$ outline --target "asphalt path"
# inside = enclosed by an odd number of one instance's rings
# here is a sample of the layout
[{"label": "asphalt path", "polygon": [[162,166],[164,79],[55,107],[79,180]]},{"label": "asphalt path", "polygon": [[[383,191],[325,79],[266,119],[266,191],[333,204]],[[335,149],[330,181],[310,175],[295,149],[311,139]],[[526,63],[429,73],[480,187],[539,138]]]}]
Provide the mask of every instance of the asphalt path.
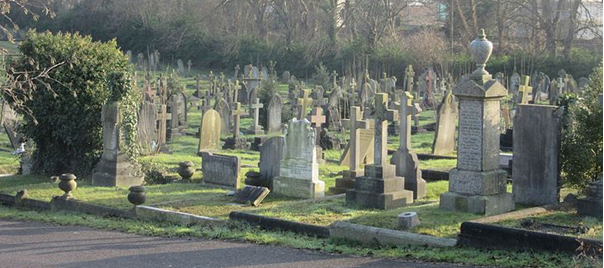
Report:
[{"label": "asphalt path", "polygon": [[85,268],[108,267],[112,268],[131,267],[141,268],[152,267],[294,267],[313,268],[342,267],[384,267],[412,268],[464,267],[450,264],[438,264],[342,255],[326,254],[313,251],[294,249],[282,247],[196,238],[172,238],[152,237],[72,226],[57,226],[41,223],[0,220],[0,267],[32,268],[39,267],[81,267]]}]

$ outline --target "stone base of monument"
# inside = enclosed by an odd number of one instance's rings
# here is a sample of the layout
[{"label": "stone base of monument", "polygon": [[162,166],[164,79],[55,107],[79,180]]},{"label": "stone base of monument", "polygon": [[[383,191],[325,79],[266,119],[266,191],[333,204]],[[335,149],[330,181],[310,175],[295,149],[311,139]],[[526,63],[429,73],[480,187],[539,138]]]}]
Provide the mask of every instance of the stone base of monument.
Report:
[{"label": "stone base of monument", "polygon": [[264,135],[264,131],[260,126],[257,128],[251,127],[253,128],[248,129],[248,132],[253,135]]},{"label": "stone base of monument", "polygon": [[350,189],[354,189],[355,185],[355,181],[358,173],[359,175],[361,171],[345,170],[343,172],[343,177],[341,178],[337,178],[335,182],[335,186],[329,188],[329,191],[335,194],[339,194],[346,193],[346,191]]},{"label": "stone base of monument", "polygon": [[357,177],[355,181],[355,189],[347,190],[346,195],[346,203],[350,205],[357,205],[362,207],[380,209],[391,209],[407,205],[413,203],[413,191],[404,190],[404,178],[395,176],[395,167],[392,165],[379,166],[381,165],[367,165],[365,168],[365,176]]},{"label": "stone base of monument", "polygon": [[278,194],[309,199],[314,199],[324,197],[324,193],[325,183],[319,180],[318,181],[314,181],[306,179],[302,179],[285,177],[277,177],[273,179],[273,192]]},{"label": "stone base of monument", "polygon": [[512,194],[508,193],[499,193],[501,194],[483,196],[479,195],[469,195],[450,192],[440,195],[440,208],[453,211],[465,212],[478,214],[482,214],[486,216],[491,215],[495,215],[511,211],[515,206]]},{"label": "stone base of monument", "polygon": [[250,146],[246,139],[241,137],[231,137],[226,139],[222,149],[240,149],[245,150],[249,149]]},{"label": "stone base of monument", "polygon": [[92,176],[92,184],[96,186],[115,187],[113,186],[126,187],[142,185],[144,178],[143,174],[130,163],[125,155],[121,154],[117,156],[117,161],[110,161],[102,158],[95,168],[95,172]]},{"label": "stone base of monument", "polygon": [[420,199],[426,197],[426,181],[422,177],[422,172],[419,168],[419,162],[417,154],[411,151],[407,150],[401,150],[399,147],[399,150],[395,151],[391,160],[391,164],[395,165],[399,170],[397,171],[398,175],[405,178],[405,189],[412,191],[414,195],[414,199]]},{"label": "stone base of monument", "polygon": [[318,164],[324,164],[326,163],[323,155],[323,150],[320,146],[316,146],[316,159]]}]

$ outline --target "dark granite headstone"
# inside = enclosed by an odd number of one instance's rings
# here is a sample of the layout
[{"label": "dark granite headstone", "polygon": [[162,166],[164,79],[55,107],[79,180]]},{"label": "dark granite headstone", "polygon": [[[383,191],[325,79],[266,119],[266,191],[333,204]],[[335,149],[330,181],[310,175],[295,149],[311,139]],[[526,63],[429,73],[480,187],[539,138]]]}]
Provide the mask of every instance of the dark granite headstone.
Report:
[{"label": "dark granite headstone", "polygon": [[263,187],[246,185],[235,197],[234,203],[249,204],[253,206],[258,206],[265,198],[270,192],[269,188]]},{"label": "dark granite headstone", "polygon": [[239,177],[240,169],[240,158],[237,156],[231,156],[214,154],[206,152],[201,152],[202,160],[203,181],[209,183],[234,187],[236,189],[238,189],[240,185]]}]

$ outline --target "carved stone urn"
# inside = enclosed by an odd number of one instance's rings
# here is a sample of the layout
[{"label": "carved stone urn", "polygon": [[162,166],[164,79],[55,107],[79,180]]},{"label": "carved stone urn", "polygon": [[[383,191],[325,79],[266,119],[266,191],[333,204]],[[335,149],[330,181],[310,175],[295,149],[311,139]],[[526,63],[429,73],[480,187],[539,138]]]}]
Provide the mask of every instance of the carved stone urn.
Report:
[{"label": "carved stone urn", "polygon": [[184,161],[186,162],[181,162],[179,163],[179,167],[177,171],[178,174],[182,177],[183,181],[190,181],[190,179],[193,175],[195,171],[194,163],[190,161]]},{"label": "carved stone urn", "polygon": [[144,186],[133,186],[129,188],[130,192],[127,197],[129,202],[136,206],[144,204],[146,200],[146,195]]},{"label": "carved stone urn", "polygon": [[485,76],[490,74],[485,70],[486,63],[492,52],[493,48],[493,44],[487,40],[485,34],[484,29],[480,29],[479,33],[477,38],[470,43],[470,50],[472,58],[476,64],[477,69],[471,74],[471,78],[481,80]]},{"label": "carved stone urn", "polygon": [[59,185],[58,185],[61,190],[65,192],[65,194],[60,198],[67,199],[72,198],[72,194],[71,192],[77,188],[76,176],[70,173],[68,173],[60,175],[59,179],[60,179]]}]

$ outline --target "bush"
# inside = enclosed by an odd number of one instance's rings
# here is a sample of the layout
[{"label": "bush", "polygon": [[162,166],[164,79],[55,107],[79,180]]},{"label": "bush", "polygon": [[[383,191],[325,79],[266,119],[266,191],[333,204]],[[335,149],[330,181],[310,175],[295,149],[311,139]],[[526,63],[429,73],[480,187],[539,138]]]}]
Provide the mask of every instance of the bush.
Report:
[{"label": "bush", "polygon": [[564,128],[562,138],[561,155],[562,175],[564,185],[577,188],[584,189],[589,182],[593,181],[602,173],[603,145],[603,119],[602,121],[603,111],[602,106],[599,102],[598,94],[601,94],[603,86],[603,75],[602,66],[596,68],[590,77],[591,83],[579,96],[571,94],[565,95],[561,98],[561,105],[565,106],[565,115]]},{"label": "bush", "polygon": [[128,58],[117,48],[116,40],[105,43],[93,42],[90,36],[83,37],[78,34],[66,34],[36,33],[31,30],[19,48],[23,56],[7,67],[8,81],[2,89],[3,96],[19,114],[23,115],[24,119],[21,130],[36,146],[32,156],[34,171],[47,174],[60,174],[66,172],[78,173],[80,177],[89,174],[100,155],[102,148],[102,133],[101,108],[108,100],[117,101],[127,94],[136,91],[129,87],[130,79]]}]

